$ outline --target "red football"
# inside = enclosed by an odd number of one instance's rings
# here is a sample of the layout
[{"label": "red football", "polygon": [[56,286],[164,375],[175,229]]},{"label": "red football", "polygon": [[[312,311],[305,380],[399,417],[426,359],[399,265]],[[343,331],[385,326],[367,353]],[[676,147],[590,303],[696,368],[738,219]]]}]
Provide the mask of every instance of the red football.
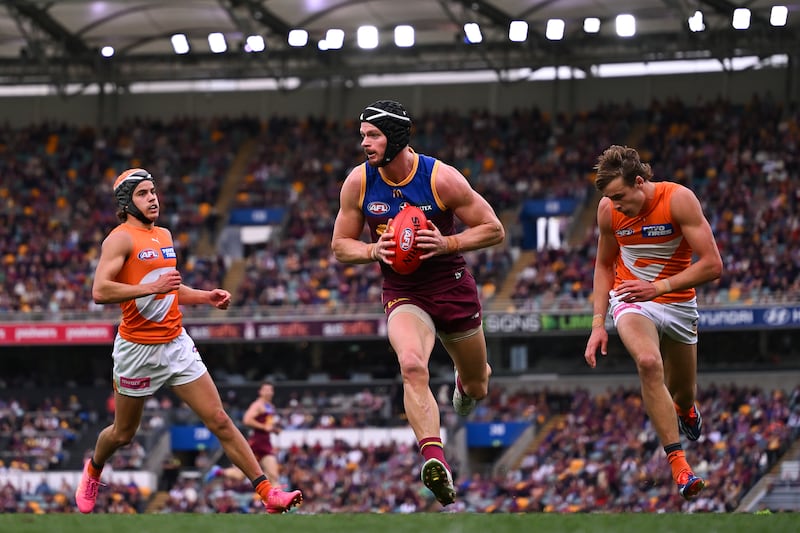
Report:
[{"label": "red football", "polygon": [[392,222],[395,236],[395,254],[392,267],[397,273],[405,275],[412,273],[420,266],[422,251],[416,247],[416,235],[418,230],[427,228],[427,219],[424,213],[418,207],[409,205],[400,211]]}]

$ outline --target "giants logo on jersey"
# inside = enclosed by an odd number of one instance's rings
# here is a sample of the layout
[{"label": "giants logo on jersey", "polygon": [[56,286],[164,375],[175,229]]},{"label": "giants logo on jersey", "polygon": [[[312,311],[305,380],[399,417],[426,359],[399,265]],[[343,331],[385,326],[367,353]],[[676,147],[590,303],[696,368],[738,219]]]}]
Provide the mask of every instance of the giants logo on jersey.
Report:
[{"label": "giants logo on jersey", "polygon": [[145,249],[139,252],[138,257],[141,260],[145,260],[145,261],[149,260],[158,259],[158,252],[152,249]]}]

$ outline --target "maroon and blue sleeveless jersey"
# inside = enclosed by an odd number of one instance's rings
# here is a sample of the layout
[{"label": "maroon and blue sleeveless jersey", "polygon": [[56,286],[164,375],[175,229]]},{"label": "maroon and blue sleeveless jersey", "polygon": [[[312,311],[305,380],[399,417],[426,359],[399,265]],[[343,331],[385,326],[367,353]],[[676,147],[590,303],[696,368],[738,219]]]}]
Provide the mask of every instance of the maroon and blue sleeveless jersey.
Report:
[{"label": "maroon and blue sleeveless jersey", "polygon": [[[374,243],[384,230],[389,219],[395,217],[403,207],[410,204],[419,207],[425,214],[427,218],[437,226],[443,235],[453,235],[456,229],[453,212],[444,205],[435,191],[436,178],[441,162],[433,157],[415,153],[415,163],[410,174],[400,183],[393,183],[383,178],[379,169],[365,163],[361,165],[363,171],[360,206],[370,229],[371,239]],[[430,292],[439,292],[449,286],[449,282],[459,279],[462,275],[466,264],[462,254],[443,254],[424,260],[418,270],[408,275],[397,274],[389,265],[381,263],[382,272],[384,277],[384,288],[391,288],[397,290],[430,290]]]},{"label": "maroon and blue sleeveless jersey", "polygon": [[[271,440],[271,433],[262,429],[258,429],[254,428],[251,432],[248,443],[259,461],[266,455],[273,455],[273,448]],[[264,403],[264,412],[260,413],[256,418],[257,423],[265,423],[270,419],[276,417],[276,411],[274,407],[271,403]]]}]

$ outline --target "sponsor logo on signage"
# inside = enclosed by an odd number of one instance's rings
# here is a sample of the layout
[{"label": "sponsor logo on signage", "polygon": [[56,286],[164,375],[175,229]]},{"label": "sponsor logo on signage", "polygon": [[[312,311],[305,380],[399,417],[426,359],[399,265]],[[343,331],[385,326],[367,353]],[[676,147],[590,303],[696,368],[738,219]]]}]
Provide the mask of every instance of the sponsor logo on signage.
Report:
[{"label": "sponsor logo on signage", "polygon": [[790,309],[778,307],[767,309],[764,313],[763,318],[766,323],[772,326],[780,326],[789,323],[791,319],[791,314]]}]

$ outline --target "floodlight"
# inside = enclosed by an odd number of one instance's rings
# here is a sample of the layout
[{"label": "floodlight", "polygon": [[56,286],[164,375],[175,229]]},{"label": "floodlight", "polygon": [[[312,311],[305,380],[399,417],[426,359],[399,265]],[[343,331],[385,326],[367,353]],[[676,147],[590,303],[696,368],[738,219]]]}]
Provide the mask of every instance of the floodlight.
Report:
[{"label": "floodlight", "polygon": [[378,46],[379,36],[377,27],[370,25],[367,25],[357,28],[357,42],[359,47],[363,49],[373,49]]},{"label": "floodlight", "polygon": [[414,45],[415,41],[415,31],[413,27],[409,25],[399,25],[395,27],[394,34],[395,44],[399,47],[410,47]]},{"label": "floodlight", "polygon": [[630,14],[621,14],[616,17],[616,31],[618,36],[623,37],[631,37],[635,35],[636,31],[636,21],[634,16]]},{"label": "floodlight", "polygon": [[338,49],[342,48],[344,39],[344,31],[340,29],[334,29],[336,28],[327,30],[325,40],[327,44],[328,49]]},{"label": "floodlight", "polygon": [[190,49],[189,45],[188,40],[185,34],[174,34],[171,38],[173,49],[176,54],[184,54],[188,53]]},{"label": "floodlight", "polygon": [[551,19],[547,21],[546,32],[546,38],[550,40],[560,40],[564,37],[565,24],[564,20],[560,19]]},{"label": "floodlight", "polygon": [[467,23],[463,25],[466,37],[468,43],[473,44],[480,43],[483,39],[480,27],[477,23]]},{"label": "floodlight", "polygon": [[289,32],[287,41],[290,46],[295,47],[302,47],[307,45],[308,39],[308,32],[303,29],[293,29]]},{"label": "floodlight", "polygon": [[583,30],[587,33],[598,33],[600,30],[601,22],[599,18],[593,17],[588,17],[584,19]]},{"label": "floodlight", "polygon": [[745,8],[736,8],[734,12],[732,20],[732,25],[735,29],[740,30],[744,30],[749,28],[750,24],[751,13],[749,9]]},{"label": "floodlight", "polygon": [[523,42],[527,39],[528,31],[528,24],[526,21],[518,20],[512,20],[509,26],[509,40],[516,42]]},{"label": "floodlight", "polygon": [[770,15],[770,24],[773,26],[785,26],[787,22],[788,16],[788,7],[780,5],[776,5],[772,7]]},{"label": "floodlight", "polygon": [[225,38],[223,34],[219,32],[215,32],[208,35],[208,41],[210,50],[214,53],[224,53],[227,49],[227,44]]},{"label": "floodlight", "polygon": [[260,52],[264,51],[266,46],[264,39],[261,35],[251,35],[246,38],[244,50],[247,52]]},{"label": "floodlight", "polygon": [[702,12],[698,10],[688,19],[688,23],[689,29],[693,32],[701,32],[705,30],[705,26]]}]

